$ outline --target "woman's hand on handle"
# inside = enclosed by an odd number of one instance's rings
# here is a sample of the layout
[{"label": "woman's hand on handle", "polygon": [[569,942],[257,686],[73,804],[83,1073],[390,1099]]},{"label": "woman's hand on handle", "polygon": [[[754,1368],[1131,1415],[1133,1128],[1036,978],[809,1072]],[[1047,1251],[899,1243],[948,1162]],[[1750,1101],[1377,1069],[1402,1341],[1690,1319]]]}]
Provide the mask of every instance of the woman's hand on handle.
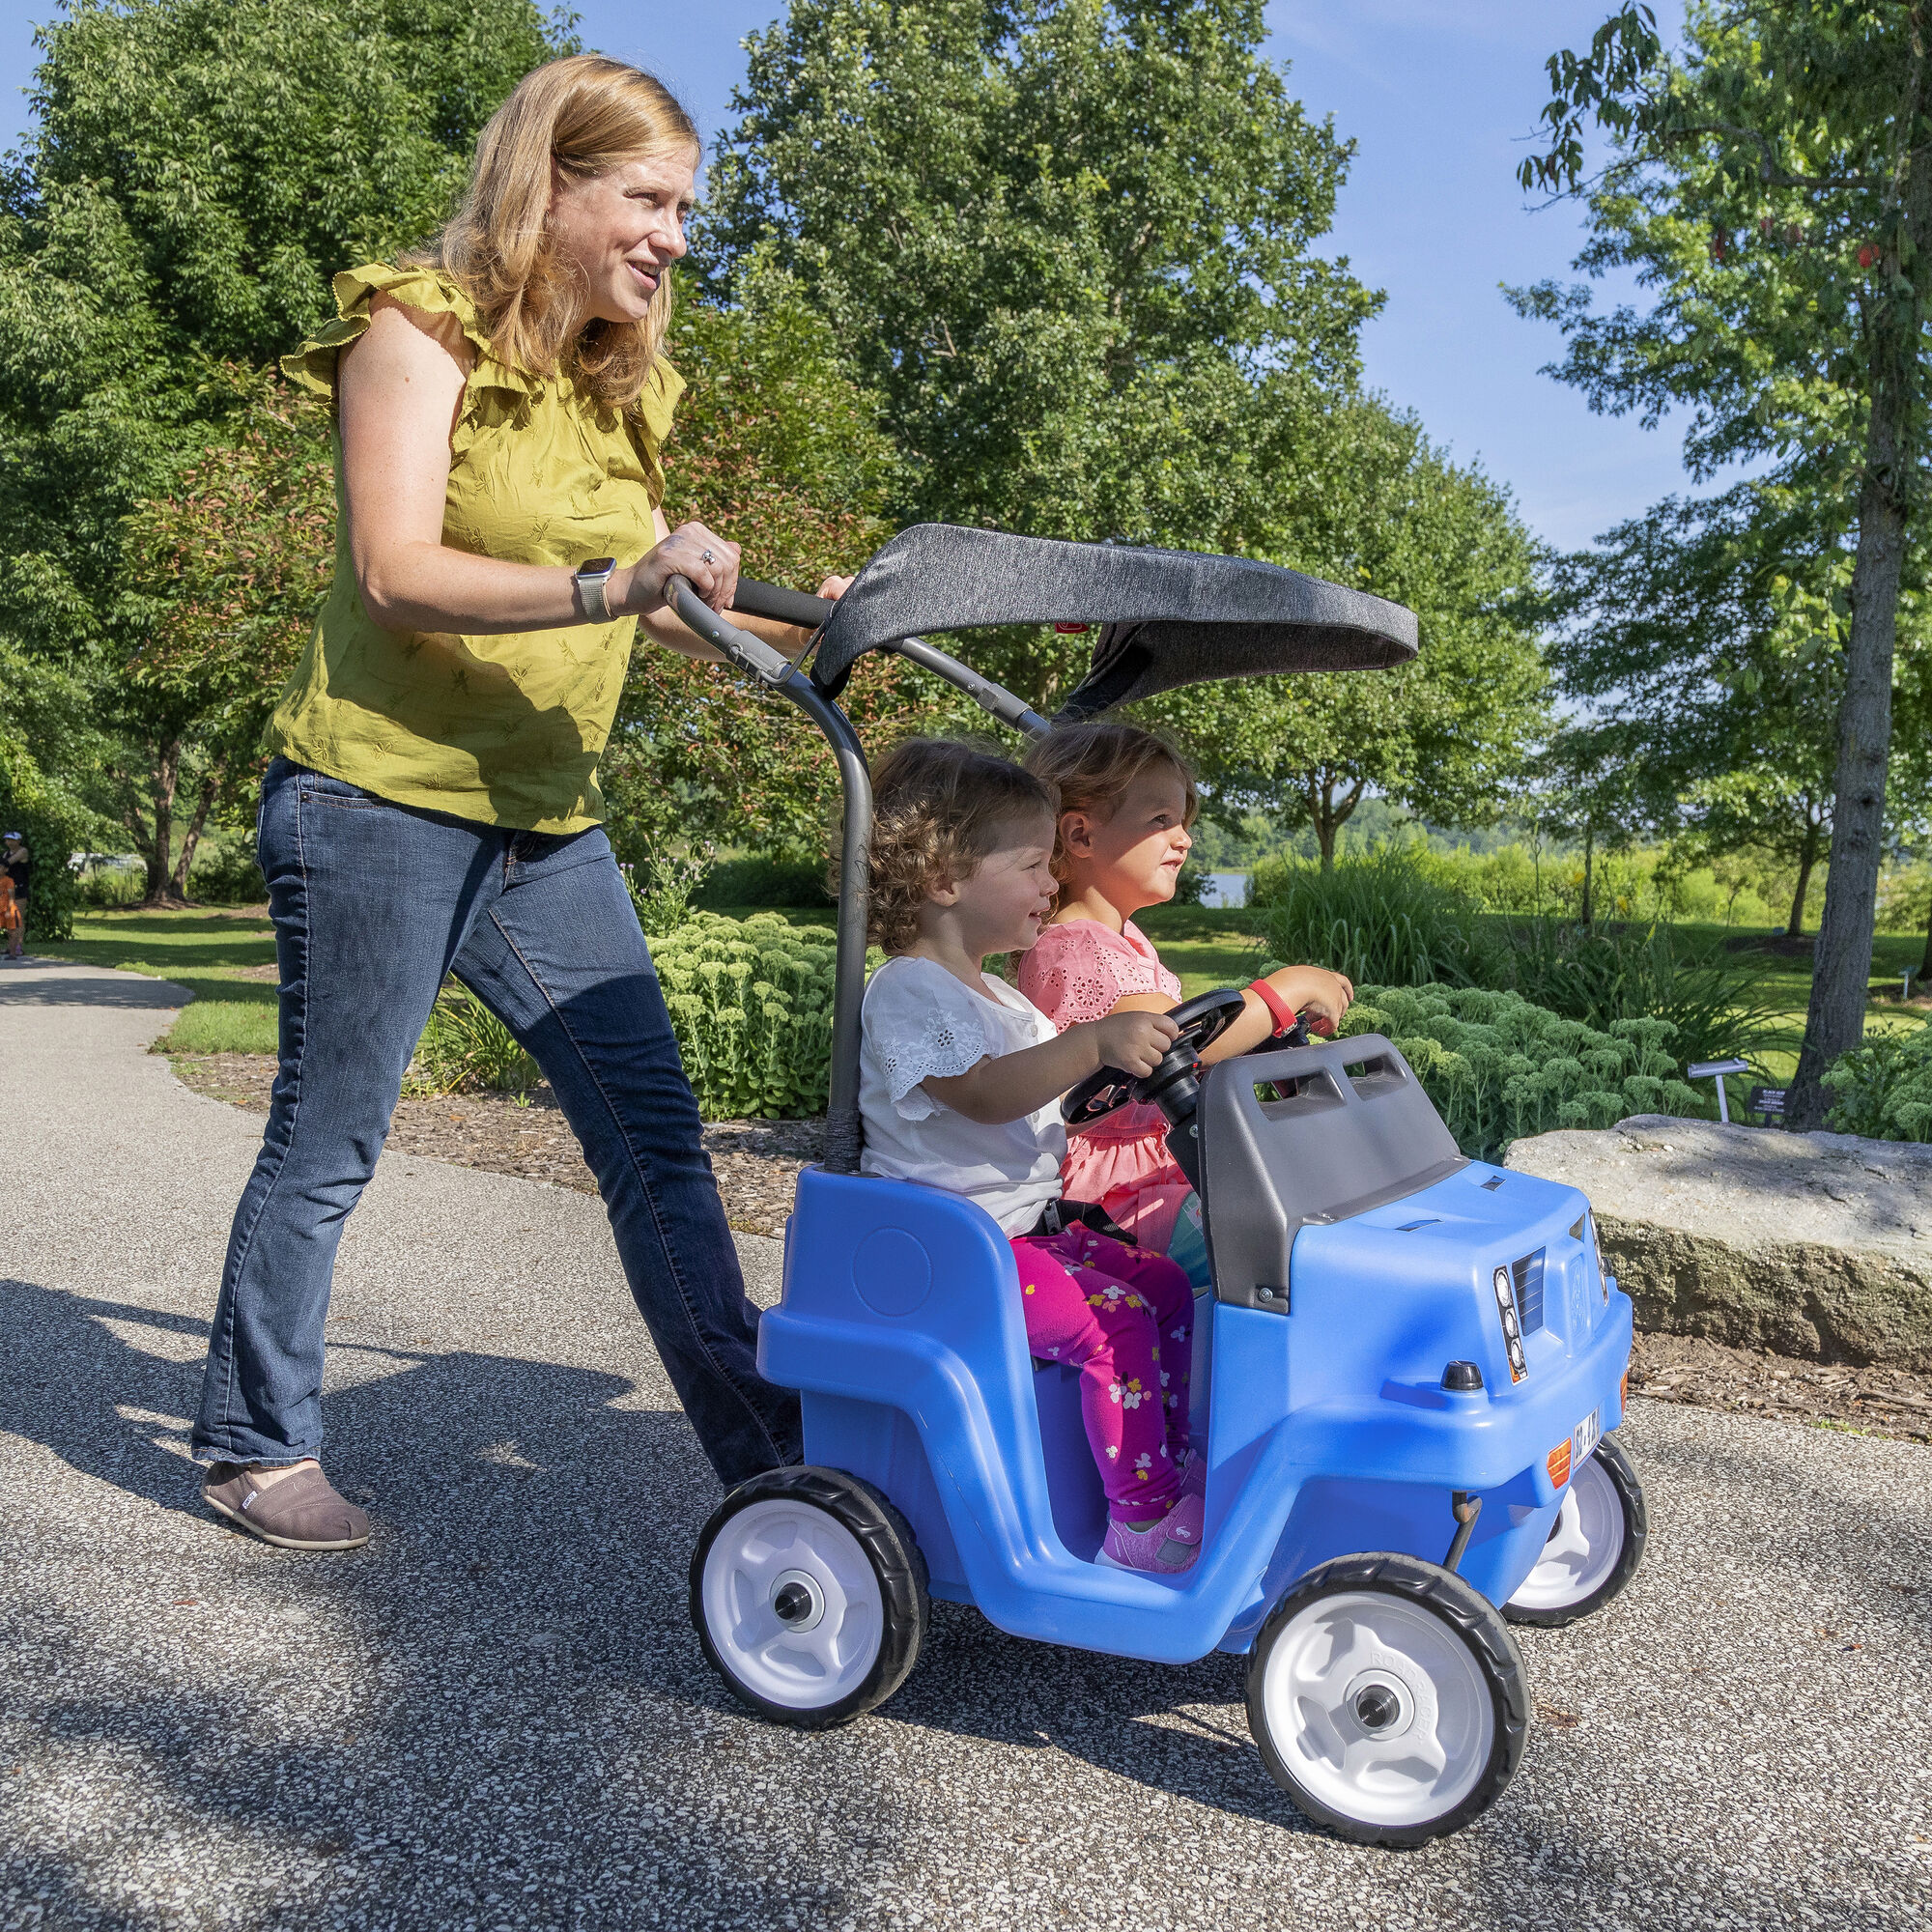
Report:
[{"label": "woman's hand on handle", "polygon": [[614,613],[646,616],[666,607],[668,601],[668,583],[672,577],[683,577],[707,606],[720,613],[728,610],[737,584],[740,563],[740,547],[717,535],[700,523],[691,521],[671,532],[627,571],[614,574],[624,581],[618,597],[611,603]]}]

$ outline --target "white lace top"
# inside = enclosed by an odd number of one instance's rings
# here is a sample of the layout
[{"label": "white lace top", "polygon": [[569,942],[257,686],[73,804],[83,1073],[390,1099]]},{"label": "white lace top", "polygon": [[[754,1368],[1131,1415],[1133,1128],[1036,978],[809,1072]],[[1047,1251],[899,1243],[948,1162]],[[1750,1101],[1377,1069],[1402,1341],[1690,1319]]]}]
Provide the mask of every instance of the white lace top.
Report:
[{"label": "white lace top", "polygon": [[972,1122],[932,1098],[921,1082],[965,1073],[985,1057],[998,1058],[1055,1037],[1055,1028],[1022,994],[998,980],[986,980],[987,995],[977,994],[938,963],[912,955],[892,958],[872,976],[864,1001],[860,1100],[866,1138],[862,1168],[867,1174],[916,1180],[964,1195],[985,1209],[1009,1236],[1024,1234],[1037,1223],[1045,1205],[1061,1195],[1060,1168],[1067,1148],[1056,1101],[1003,1126]]}]

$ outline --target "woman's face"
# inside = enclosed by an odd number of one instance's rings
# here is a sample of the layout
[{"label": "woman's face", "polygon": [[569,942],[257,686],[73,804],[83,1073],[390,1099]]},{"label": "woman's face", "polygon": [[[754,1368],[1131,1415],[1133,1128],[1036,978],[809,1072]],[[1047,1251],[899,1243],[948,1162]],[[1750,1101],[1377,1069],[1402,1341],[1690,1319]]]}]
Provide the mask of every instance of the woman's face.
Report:
[{"label": "woman's face", "polygon": [[554,166],[549,228],[559,262],[572,268],[583,298],[582,322],[634,323],[643,318],[668,268],[688,251],[683,225],[693,204],[696,156],[675,152],[628,161],[603,175],[589,178],[571,177]]}]

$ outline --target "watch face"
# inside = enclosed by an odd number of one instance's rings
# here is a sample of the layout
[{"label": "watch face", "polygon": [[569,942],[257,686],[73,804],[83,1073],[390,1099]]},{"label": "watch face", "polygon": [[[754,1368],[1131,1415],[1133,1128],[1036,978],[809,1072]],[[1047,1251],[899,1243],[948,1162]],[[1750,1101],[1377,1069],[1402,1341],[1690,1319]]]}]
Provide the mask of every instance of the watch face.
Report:
[{"label": "watch face", "polygon": [[608,556],[589,560],[580,565],[575,574],[581,577],[591,576],[607,576],[614,570],[616,562],[615,556]]}]

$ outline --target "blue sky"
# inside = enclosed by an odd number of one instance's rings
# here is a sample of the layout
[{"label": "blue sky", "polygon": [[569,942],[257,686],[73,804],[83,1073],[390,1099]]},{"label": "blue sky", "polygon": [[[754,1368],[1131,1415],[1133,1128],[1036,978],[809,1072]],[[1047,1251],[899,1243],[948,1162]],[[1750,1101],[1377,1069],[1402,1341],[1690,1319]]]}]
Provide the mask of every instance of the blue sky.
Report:
[{"label": "blue sky", "polygon": [[[1582,43],[1610,8],[1601,0],[1271,0],[1271,56],[1292,63],[1291,87],[1316,115],[1327,114],[1359,147],[1326,251],[1349,257],[1361,279],[1387,292],[1387,307],[1363,337],[1368,379],[1398,404],[1416,410],[1434,437],[1462,460],[1477,459],[1513,492],[1530,526],[1554,545],[1576,547],[1666,494],[1688,488],[1672,424],[1647,435],[1632,421],[1593,416],[1574,394],[1537,372],[1561,347],[1554,329],[1516,319],[1497,286],[1565,275],[1581,235],[1572,209],[1528,212],[1513,177],[1545,93],[1542,62],[1555,47]],[[577,0],[585,43],[651,67],[678,91],[709,135],[728,121],[728,95],[744,70],[740,39],[779,12],[778,0]],[[33,23],[53,14],[52,0],[0,0],[0,126],[9,137],[25,128]]]}]

